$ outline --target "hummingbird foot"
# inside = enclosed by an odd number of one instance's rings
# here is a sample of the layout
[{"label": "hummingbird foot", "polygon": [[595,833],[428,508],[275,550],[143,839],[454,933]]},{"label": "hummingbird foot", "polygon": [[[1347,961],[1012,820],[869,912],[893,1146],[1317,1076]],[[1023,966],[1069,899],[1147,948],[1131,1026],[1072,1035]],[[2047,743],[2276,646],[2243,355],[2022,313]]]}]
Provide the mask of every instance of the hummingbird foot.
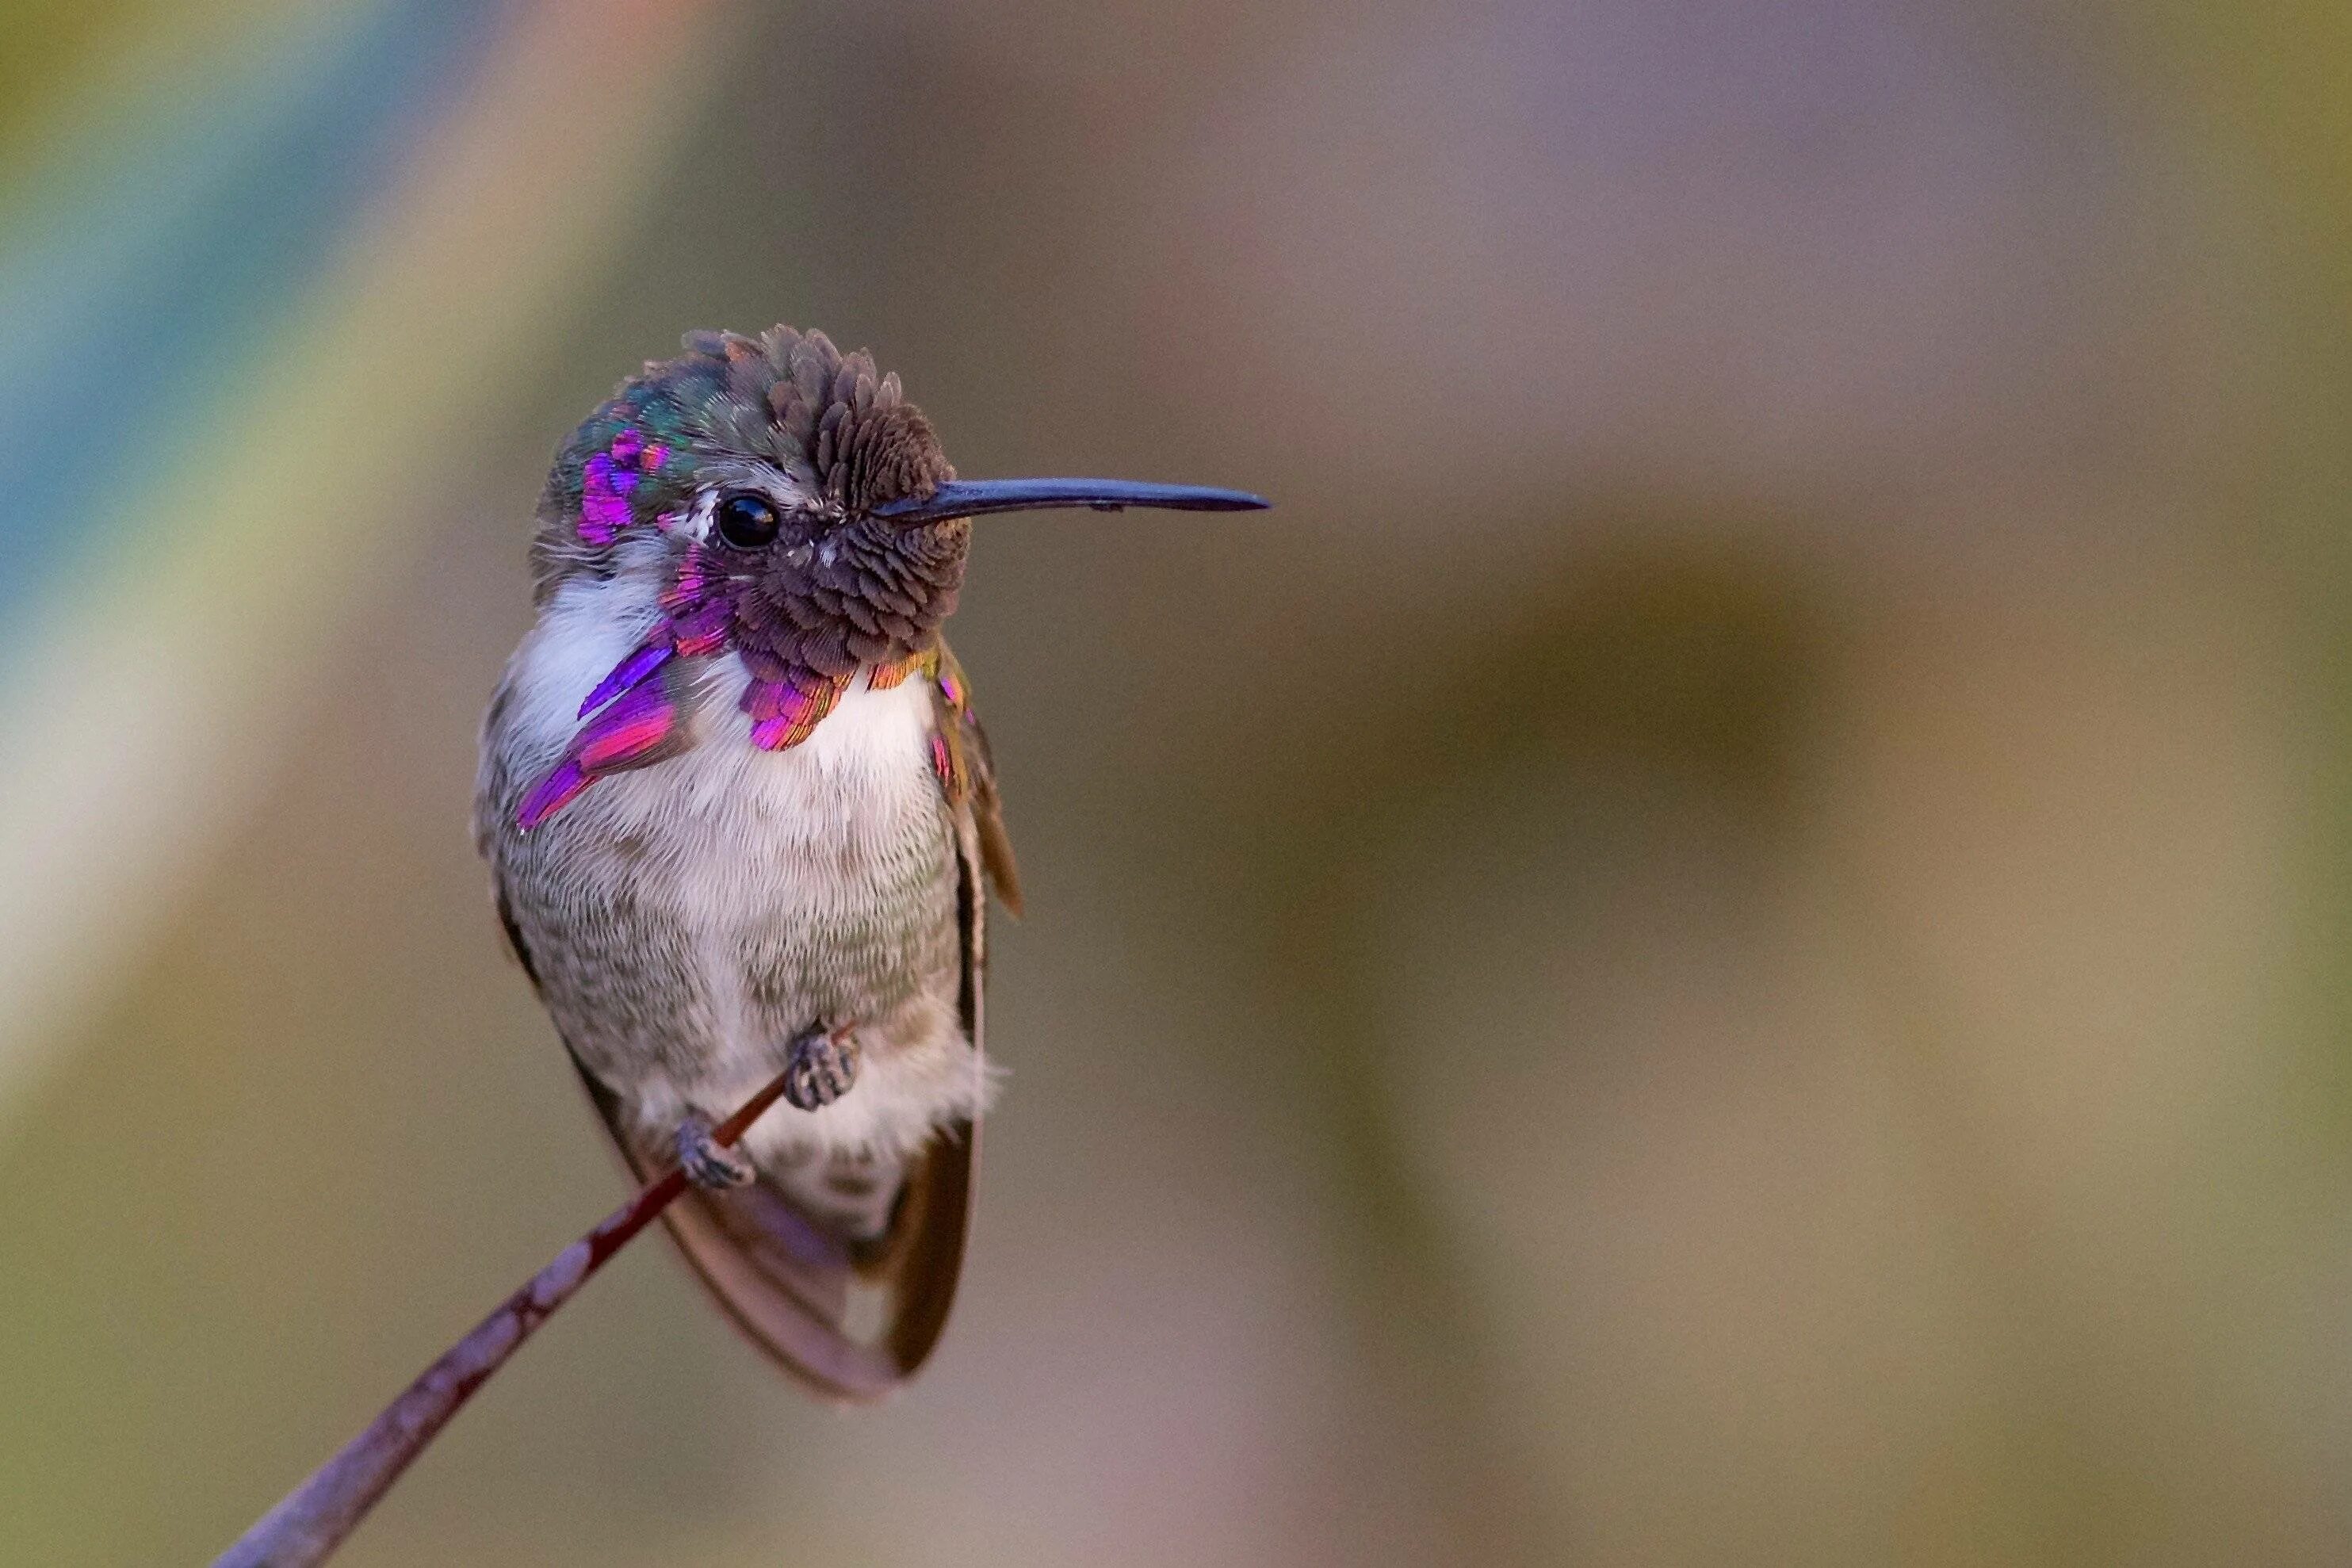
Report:
[{"label": "hummingbird foot", "polygon": [[707,1191],[722,1191],[747,1185],[756,1178],[757,1170],[749,1158],[715,1142],[712,1122],[698,1112],[688,1111],[678,1127],[674,1140],[679,1166],[693,1184]]},{"label": "hummingbird foot", "polygon": [[829,1031],[812,1029],[795,1039],[790,1052],[784,1098],[799,1110],[814,1111],[843,1097],[856,1081],[861,1052],[848,1027]]}]

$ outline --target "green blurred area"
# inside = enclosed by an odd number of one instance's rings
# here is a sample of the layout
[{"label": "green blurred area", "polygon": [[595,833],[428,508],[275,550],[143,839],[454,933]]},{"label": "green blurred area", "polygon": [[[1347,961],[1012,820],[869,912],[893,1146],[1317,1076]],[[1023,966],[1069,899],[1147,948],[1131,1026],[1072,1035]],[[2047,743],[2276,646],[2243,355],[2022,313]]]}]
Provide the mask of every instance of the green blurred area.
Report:
[{"label": "green blurred area", "polygon": [[[79,127],[106,118],[118,94],[132,90],[170,92],[174,82],[205,72],[236,53],[242,34],[261,20],[316,8],[316,0],[202,0],[202,4],[159,4],[154,0],[10,0],[0,11],[0,176],[42,159],[60,126]],[[142,67],[154,74],[133,84]],[[12,182],[0,177],[0,191]]]},{"label": "green blurred area", "polygon": [[[1163,7],[1034,4],[751,10],[690,101],[686,147],[425,520],[428,547],[320,653],[296,750],[57,1070],[0,1125],[0,1562],[202,1562],[621,1190],[560,1048],[497,942],[466,828],[477,714],[530,610],[522,542],[549,451],[623,372],[695,326],[815,325],[899,370],[965,473],[1105,472],[1253,487],[1280,503],[1266,520],[1001,519],[984,531],[954,635],[993,739],[1033,913],[997,942],[991,1046],[1010,1068],[958,1318],[922,1382],[881,1412],[827,1413],[770,1377],[656,1245],[625,1257],[470,1408],[345,1553],[350,1563],[2332,1563],[2352,1552],[2346,946],[2352,942],[2352,626],[2346,622],[2352,14],[2319,5],[2040,11],[1881,4]],[[33,114],[24,53],[0,79],[0,140]],[[105,23],[40,7],[37,38]]]}]

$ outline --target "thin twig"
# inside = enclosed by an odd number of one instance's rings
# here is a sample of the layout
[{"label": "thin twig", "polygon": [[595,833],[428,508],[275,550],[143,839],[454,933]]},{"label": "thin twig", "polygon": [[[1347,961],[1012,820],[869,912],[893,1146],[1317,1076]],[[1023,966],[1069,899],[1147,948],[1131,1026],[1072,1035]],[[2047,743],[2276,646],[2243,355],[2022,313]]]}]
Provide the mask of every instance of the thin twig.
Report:
[{"label": "thin twig", "polygon": [[[214,1568],[309,1568],[326,1560],[467,1401],[542,1322],[686,1188],[683,1172],[674,1169],[646,1184],[635,1197],[558,1256],[415,1379],[373,1422],[259,1521],[214,1563]],[[715,1142],[729,1147],[782,1094],[786,1077],[781,1074],[712,1131]]]}]

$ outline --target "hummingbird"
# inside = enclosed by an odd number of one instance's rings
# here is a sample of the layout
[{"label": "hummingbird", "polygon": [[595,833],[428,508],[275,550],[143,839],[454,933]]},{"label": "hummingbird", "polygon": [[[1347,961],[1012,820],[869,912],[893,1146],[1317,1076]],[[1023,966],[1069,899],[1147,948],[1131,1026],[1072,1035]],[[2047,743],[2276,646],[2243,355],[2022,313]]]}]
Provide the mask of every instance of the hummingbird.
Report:
[{"label": "hummingbird", "polygon": [[[536,618],[508,663],[484,720],[473,822],[507,943],[538,993],[621,1157],[641,1180],[677,1164],[690,1182],[663,1217],[683,1255],[734,1323],[813,1394],[845,1403],[887,1395],[919,1371],[942,1331],[962,1265],[982,1121],[995,1087],[982,1047],[988,893],[1017,916],[1022,896],[991,756],[964,672],[940,634],[961,589],[974,517],[1042,508],[1246,510],[1268,504],[1242,491],[1090,479],[959,479],[927,418],[865,352],[844,354],[822,333],[778,326],[760,335],[702,331],[625,382],[561,446],[540,499],[530,551]],[[782,1073],[785,1098],[730,1150],[714,1141],[714,1122]]]}]

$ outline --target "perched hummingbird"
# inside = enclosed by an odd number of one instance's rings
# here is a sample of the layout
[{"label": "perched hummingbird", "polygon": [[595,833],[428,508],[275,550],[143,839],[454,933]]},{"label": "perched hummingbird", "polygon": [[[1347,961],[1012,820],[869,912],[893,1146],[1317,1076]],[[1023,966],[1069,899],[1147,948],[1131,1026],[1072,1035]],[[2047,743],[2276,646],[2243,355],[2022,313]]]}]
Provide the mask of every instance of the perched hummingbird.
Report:
[{"label": "perched hummingbird", "polygon": [[[510,658],[484,721],[475,812],[477,844],[490,862],[499,920],[623,1155],[641,1177],[677,1162],[692,1184],[665,1215],[676,1241],[724,1309],[789,1372],[823,1396],[858,1401],[885,1394],[918,1370],[940,1334],[961,1266],[981,1117],[992,1091],[982,1047],[986,887],[1016,914],[1021,900],[987,745],[940,628],[958,601],[974,515],[1048,507],[1253,510],[1267,503],[1242,492],[1092,479],[958,480],[926,418],[864,353],[844,355],[823,335],[780,326],[763,334],[691,333],[678,358],[646,364],[562,444],[541,499],[532,549],[537,620]],[[786,1099],[730,1151],[712,1140],[713,1122],[787,1069]]]}]

